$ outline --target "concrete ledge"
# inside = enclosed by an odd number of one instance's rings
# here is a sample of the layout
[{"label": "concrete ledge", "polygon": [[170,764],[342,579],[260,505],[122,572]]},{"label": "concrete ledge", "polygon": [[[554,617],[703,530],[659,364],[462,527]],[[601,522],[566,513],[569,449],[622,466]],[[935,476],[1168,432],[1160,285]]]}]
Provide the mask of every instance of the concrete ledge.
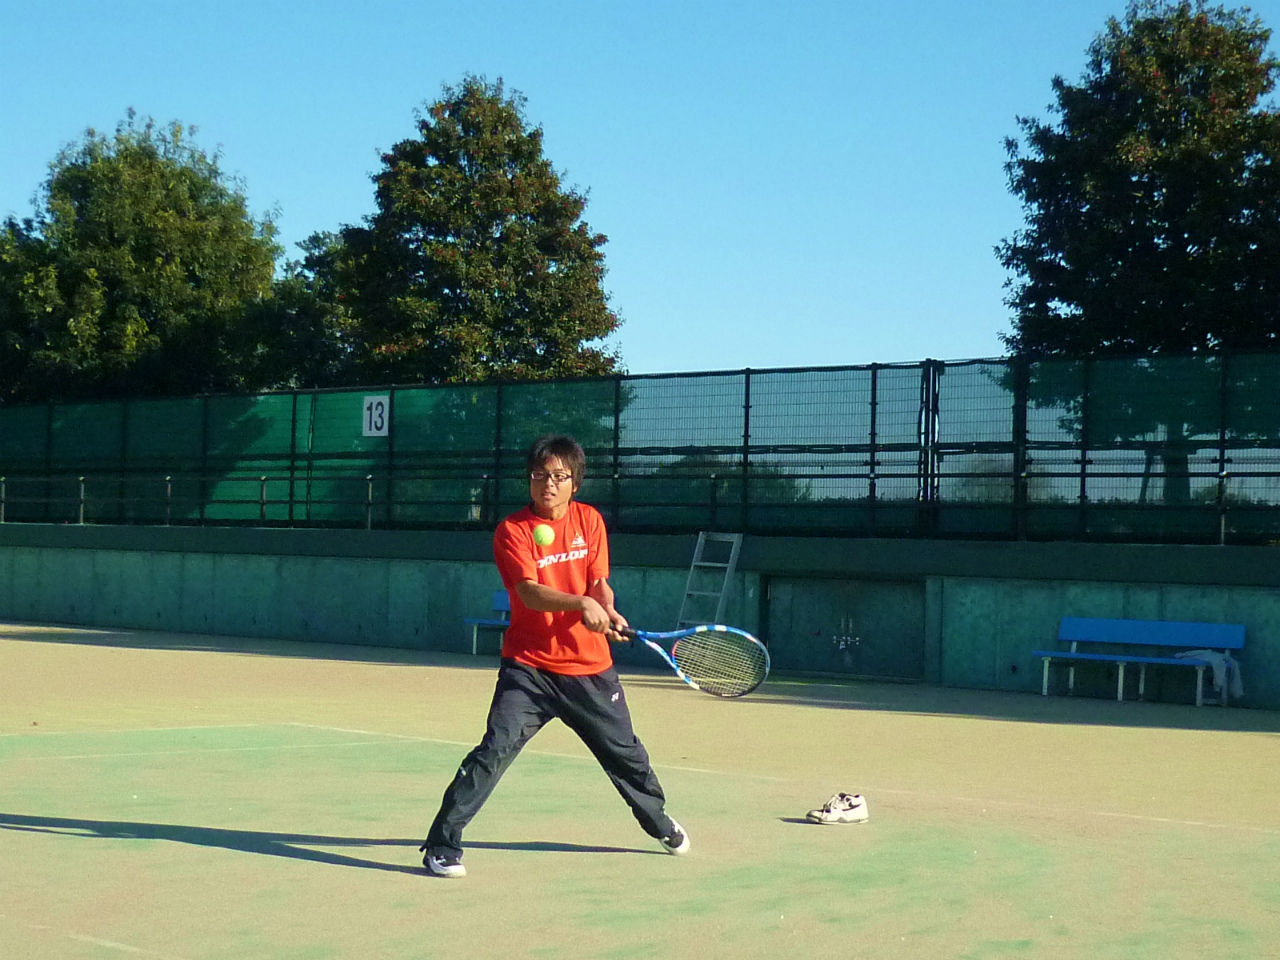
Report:
[{"label": "concrete ledge", "polygon": [[[1153,545],[1074,542],[1010,542],[865,538],[783,537],[746,535],[738,568],[769,575],[897,580],[920,580],[934,576],[1280,587],[1280,550],[1266,546]],[[333,557],[492,562],[490,531],[372,531],[343,529],[43,524],[0,523],[0,547],[41,547],[159,552]],[[697,535],[616,534],[610,538],[614,565],[688,569]]]}]

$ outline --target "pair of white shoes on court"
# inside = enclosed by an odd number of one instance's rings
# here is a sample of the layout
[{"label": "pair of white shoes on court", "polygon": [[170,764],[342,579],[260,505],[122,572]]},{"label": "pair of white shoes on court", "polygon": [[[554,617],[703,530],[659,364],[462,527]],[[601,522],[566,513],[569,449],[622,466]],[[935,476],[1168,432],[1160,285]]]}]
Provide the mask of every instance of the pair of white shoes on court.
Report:
[{"label": "pair of white shoes on court", "polygon": [[805,818],[811,822],[821,824],[863,823],[870,817],[866,799],[861,795],[841,792],[832,796],[822,807],[809,811]]}]

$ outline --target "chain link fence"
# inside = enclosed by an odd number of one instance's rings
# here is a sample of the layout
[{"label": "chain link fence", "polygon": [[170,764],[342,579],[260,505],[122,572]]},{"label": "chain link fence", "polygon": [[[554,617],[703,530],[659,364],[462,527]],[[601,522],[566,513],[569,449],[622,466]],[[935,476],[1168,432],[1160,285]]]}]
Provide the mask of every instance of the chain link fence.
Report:
[{"label": "chain link fence", "polygon": [[987,360],[623,377],[559,382],[345,389],[270,394],[0,407],[0,522],[173,524],[486,529],[527,501],[523,454],[531,440],[546,432],[571,432],[588,451],[588,477],[579,496],[602,509],[614,530],[635,532],[738,531],[785,535],[1259,543],[1280,539],[1280,410],[1272,395],[1280,357],[1253,355],[1076,361]]}]

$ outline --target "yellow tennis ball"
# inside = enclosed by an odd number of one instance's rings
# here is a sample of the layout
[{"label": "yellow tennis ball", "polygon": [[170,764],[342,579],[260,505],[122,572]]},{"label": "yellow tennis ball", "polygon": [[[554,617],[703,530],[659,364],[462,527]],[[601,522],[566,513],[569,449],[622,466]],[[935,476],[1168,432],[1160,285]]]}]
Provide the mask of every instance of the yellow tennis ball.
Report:
[{"label": "yellow tennis ball", "polygon": [[554,542],[555,536],[553,529],[547,524],[538,524],[533,531],[533,538],[536,544],[543,546],[549,545]]}]

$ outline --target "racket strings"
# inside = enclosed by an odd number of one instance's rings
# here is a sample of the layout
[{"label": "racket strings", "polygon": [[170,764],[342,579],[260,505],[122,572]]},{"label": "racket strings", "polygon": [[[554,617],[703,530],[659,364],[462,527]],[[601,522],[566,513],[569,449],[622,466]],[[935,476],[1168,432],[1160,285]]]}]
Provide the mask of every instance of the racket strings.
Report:
[{"label": "racket strings", "polygon": [[672,655],[680,669],[704,691],[722,696],[741,696],[755,689],[768,674],[768,655],[762,646],[748,638],[725,632],[701,631],[676,642]]}]

